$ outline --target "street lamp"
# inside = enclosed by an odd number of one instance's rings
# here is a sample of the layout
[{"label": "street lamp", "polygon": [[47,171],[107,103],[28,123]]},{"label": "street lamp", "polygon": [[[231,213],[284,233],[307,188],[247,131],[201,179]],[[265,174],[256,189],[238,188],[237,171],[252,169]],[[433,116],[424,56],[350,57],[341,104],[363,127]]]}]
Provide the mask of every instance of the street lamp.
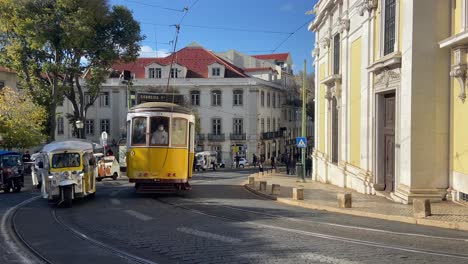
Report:
[{"label": "street lamp", "polygon": [[84,125],[82,121],[81,120],[77,120],[75,123],[78,130],[78,138],[81,138],[81,129],[82,129]]}]

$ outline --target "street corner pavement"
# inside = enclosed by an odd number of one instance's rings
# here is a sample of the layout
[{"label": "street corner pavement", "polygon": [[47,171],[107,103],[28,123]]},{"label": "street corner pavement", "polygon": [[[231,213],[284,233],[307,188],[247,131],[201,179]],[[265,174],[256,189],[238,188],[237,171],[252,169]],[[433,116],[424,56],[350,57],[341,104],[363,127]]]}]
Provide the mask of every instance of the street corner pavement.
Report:
[{"label": "street corner pavement", "polygon": [[[248,190],[262,197],[285,204],[316,210],[323,210],[331,212],[346,214],[407,223],[451,229],[468,231],[468,207],[464,206],[448,201],[437,202],[431,203],[431,215],[424,217],[417,217],[412,205],[408,205],[394,202],[382,196],[365,194],[362,194],[347,188],[343,188],[329,184],[320,183],[308,177],[304,183],[298,176],[272,171],[266,172],[257,172],[250,175],[243,183],[244,187]],[[350,208],[344,208],[344,206],[340,206],[339,197],[348,197]],[[294,197],[294,192],[301,192],[302,198],[298,199]]]}]

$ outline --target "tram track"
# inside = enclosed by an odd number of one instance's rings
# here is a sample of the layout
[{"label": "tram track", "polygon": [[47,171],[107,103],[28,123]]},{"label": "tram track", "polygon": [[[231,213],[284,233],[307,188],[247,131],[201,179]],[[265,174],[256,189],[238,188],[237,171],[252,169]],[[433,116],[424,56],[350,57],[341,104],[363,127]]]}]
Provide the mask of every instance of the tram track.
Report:
[{"label": "tram track", "polygon": [[[126,263],[155,264],[159,264],[153,261],[139,257],[130,253],[118,249],[110,245],[97,240],[90,237],[84,233],[63,222],[57,214],[57,210],[54,208],[49,208],[50,215],[55,224],[69,232],[69,233],[83,241],[117,256]],[[36,260],[32,261],[22,256],[18,256],[23,263],[36,263],[38,262],[48,264],[53,264],[64,263],[56,261],[37,250],[22,234],[18,227],[17,220],[18,213],[21,208],[35,201],[38,197],[31,199],[24,202],[13,208],[8,212],[9,214],[5,219],[10,222],[11,232],[14,236],[15,241],[21,243],[21,246],[25,248],[31,256],[36,258]]]},{"label": "tram track", "polygon": [[[432,250],[423,249],[411,247],[390,245],[388,244],[366,240],[339,236],[307,231],[298,229],[290,228],[267,224],[258,223],[251,221],[246,221],[240,218],[226,216],[218,213],[207,212],[206,210],[202,210],[190,208],[190,205],[212,206],[216,206],[231,210],[271,217],[280,220],[292,220],[285,217],[269,214],[234,208],[229,206],[209,204],[205,202],[198,202],[190,201],[190,203],[175,203],[159,198],[154,198],[158,202],[172,207],[188,211],[195,214],[207,216],[208,217],[230,221],[241,222],[244,224],[264,229],[288,232],[306,236],[330,240],[352,244],[384,249],[401,251],[411,253],[425,254],[434,256],[445,257],[468,261],[468,255]],[[385,233],[397,235],[404,235],[406,234],[396,232],[381,230],[366,228],[361,228],[353,226],[339,225],[334,225],[337,227],[341,227],[353,229],[360,229],[372,232]],[[412,234],[410,233],[405,235],[424,238],[430,238],[446,240],[451,240],[461,242],[468,242],[467,239],[456,238],[436,236],[429,236],[418,234]],[[309,222],[320,224],[328,224],[317,221],[311,221]]]}]

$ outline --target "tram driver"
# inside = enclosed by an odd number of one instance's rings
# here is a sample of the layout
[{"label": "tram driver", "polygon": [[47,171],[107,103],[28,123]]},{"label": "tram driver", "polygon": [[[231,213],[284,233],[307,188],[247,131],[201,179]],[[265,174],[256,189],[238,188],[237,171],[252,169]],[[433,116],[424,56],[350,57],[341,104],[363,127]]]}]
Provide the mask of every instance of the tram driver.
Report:
[{"label": "tram driver", "polygon": [[168,133],[165,129],[163,124],[159,124],[157,128],[158,129],[154,131],[151,138],[151,144],[162,145],[167,145],[168,143]]}]

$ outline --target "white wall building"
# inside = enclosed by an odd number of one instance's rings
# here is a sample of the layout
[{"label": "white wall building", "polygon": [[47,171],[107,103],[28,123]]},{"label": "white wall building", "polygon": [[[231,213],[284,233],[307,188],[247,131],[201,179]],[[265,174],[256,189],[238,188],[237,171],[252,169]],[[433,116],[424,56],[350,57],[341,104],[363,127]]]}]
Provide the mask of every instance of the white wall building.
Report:
[{"label": "white wall building", "polygon": [[[128,69],[134,76],[132,91],[135,91],[137,99],[146,93],[171,93],[183,95],[187,105],[199,114],[200,129],[197,139],[198,150],[215,150],[220,153],[219,158],[230,165],[234,155],[233,150],[239,151],[240,155],[246,156],[250,162],[253,154],[263,155],[265,159],[281,154],[280,145],[284,145],[284,133],[280,128],[289,125],[283,117],[283,106],[287,101],[287,82],[278,76],[285,78],[290,74],[282,71],[281,67],[266,61],[267,67],[259,67],[253,77],[249,67],[244,67],[243,63],[230,63],[229,60],[213,53],[196,44],[192,44],[165,58],[140,58],[134,63],[114,65],[113,70],[120,72]],[[127,110],[127,88],[119,78],[109,78],[103,86],[101,96],[88,110],[85,123],[85,135],[87,139],[98,142],[101,132],[106,131],[109,135],[109,142],[116,142],[125,136],[125,122]],[[58,120],[56,139],[58,140],[72,137],[72,128],[64,117],[64,113],[72,113],[72,105],[65,101],[63,106],[58,107],[57,112],[62,113]],[[271,76],[271,78],[256,78],[262,76]],[[286,58],[291,64],[289,53]],[[253,57],[251,61],[259,61]]]}]

